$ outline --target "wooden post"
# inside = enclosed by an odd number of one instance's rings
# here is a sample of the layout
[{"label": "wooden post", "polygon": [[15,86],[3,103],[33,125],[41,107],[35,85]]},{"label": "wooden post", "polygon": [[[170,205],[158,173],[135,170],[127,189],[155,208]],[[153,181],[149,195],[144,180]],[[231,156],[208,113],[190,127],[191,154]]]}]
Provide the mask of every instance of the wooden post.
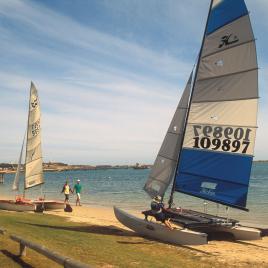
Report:
[{"label": "wooden post", "polygon": [[20,243],[20,251],[19,256],[21,257],[26,256],[26,246],[22,243]]},{"label": "wooden post", "polygon": [[4,182],[4,173],[2,172],[0,172],[0,183],[3,184]]},{"label": "wooden post", "polygon": [[44,246],[35,243],[24,239],[18,236],[14,235],[10,235],[10,238],[14,241],[18,242],[20,245],[20,256],[26,256],[26,247],[27,247],[43,255],[59,264],[64,266],[66,268],[90,268],[90,266],[86,264],[80,262],[66,256],[61,255],[54,251],[50,250]]}]

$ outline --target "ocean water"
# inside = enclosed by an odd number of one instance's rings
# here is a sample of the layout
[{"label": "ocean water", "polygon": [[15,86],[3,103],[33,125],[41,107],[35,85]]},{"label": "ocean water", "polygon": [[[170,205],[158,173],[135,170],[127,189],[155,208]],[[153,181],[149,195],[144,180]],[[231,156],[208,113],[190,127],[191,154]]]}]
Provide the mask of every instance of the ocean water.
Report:
[{"label": "ocean water", "polygon": [[[118,169],[110,169],[106,170],[73,171],[57,172],[44,172],[45,182],[43,187],[43,191],[47,199],[51,198],[64,200],[64,196],[61,192],[63,185],[67,179],[72,186],[73,186],[77,177],[81,180],[82,190],[82,203],[90,205],[110,207],[114,205],[127,209],[134,210],[142,210],[149,209],[150,199],[146,193],[142,189],[149,174],[150,170]],[[227,212],[225,206],[221,205],[217,207],[216,203],[206,201],[206,206],[204,200],[179,193],[175,193],[174,199],[176,206],[185,208],[194,209],[224,216],[228,216],[246,222],[268,225],[268,163],[253,163],[248,199],[247,203],[250,212],[246,212],[235,209],[231,209]],[[14,194],[11,190],[11,186],[14,178],[14,174],[7,174],[3,185],[0,184],[0,196],[13,196]],[[40,196],[40,188],[39,186],[26,191],[26,197],[33,198]],[[75,196],[71,194],[71,202],[75,200]],[[23,189],[23,178],[21,178],[21,189]],[[168,193],[166,199],[168,199]]]}]

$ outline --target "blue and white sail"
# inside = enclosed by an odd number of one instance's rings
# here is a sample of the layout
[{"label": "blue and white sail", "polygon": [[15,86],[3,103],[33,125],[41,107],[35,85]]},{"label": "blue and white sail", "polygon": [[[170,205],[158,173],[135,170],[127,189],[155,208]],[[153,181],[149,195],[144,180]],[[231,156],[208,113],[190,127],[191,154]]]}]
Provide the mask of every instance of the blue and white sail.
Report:
[{"label": "blue and white sail", "polygon": [[252,30],[247,8],[243,0],[213,0],[210,10],[202,48],[193,84],[188,118],[175,181],[175,190],[187,194],[226,205],[246,210],[246,204],[253,154],[257,124],[258,92],[258,70],[254,35]]}]

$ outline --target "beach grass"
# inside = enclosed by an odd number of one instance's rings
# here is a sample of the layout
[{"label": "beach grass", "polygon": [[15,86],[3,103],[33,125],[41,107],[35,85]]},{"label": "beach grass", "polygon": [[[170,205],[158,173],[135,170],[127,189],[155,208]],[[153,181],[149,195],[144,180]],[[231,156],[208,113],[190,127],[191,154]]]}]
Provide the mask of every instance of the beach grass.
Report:
[{"label": "beach grass", "polygon": [[[224,267],[223,263],[217,260],[215,256],[207,254],[201,251],[187,247],[170,245],[141,238],[130,232],[111,226],[89,225],[90,224],[69,222],[65,218],[52,215],[0,211],[0,226],[6,229],[9,234],[16,234],[24,238],[43,245],[52,250],[54,250],[63,255],[68,256],[96,267],[182,267],[186,268],[191,267]],[[0,262],[3,267],[61,267],[34,251],[27,250],[27,256],[20,259],[17,257],[19,245],[11,240],[6,236],[0,236]],[[231,267],[229,263],[227,267]]]}]

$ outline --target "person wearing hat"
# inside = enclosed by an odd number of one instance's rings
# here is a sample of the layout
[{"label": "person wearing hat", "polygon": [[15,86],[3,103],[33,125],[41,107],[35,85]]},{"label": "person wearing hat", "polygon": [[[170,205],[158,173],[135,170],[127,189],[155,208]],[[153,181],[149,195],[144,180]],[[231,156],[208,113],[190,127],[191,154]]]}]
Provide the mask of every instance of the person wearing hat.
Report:
[{"label": "person wearing hat", "polygon": [[81,193],[82,187],[80,183],[80,179],[77,179],[76,182],[75,186],[74,184],[73,192],[75,191],[77,197],[76,202],[76,207],[79,203],[79,206],[81,206],[80,199],[81,201]]},{"label": "person wearing hat", "polygon": [[155,196],[151,203],[151,214],[157,221],[161,221],[163,223],[171,230],[173,229],[171,225],[169,220],[170,220],[167,215],[164,211],[164,203],[162,202],[162,198],[159,196]]}]

